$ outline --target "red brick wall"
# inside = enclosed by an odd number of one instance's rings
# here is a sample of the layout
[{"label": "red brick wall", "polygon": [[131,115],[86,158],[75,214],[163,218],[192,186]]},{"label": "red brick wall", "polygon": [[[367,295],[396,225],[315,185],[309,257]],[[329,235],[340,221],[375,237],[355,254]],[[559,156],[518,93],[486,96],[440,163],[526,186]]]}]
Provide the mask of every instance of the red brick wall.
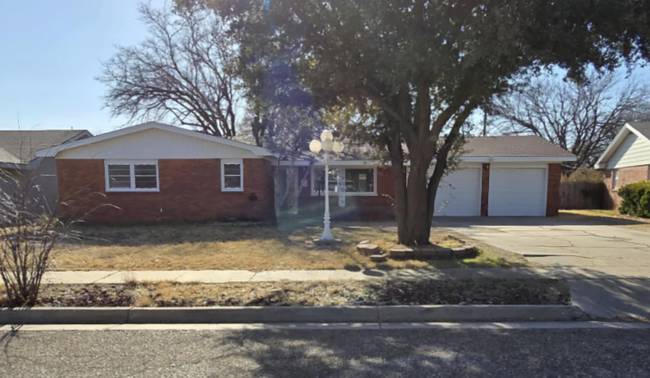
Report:
[{"label": "red brick wall", "polygon": [[67,217],[82,218],[89,221],[111,222],[166,221],[198,221],[231,218],[258,220],[274,220],[274,185],[271,162],[264,159],[244,159],[244,192],[221,192],[220,159],[194,159],[158,160],[160,192],[105,192],[104,160],[98,159],[86,160],[58,159],[57,164],[60,197],[64,204],[61,209],[63,215]]},{"label": "red brick wall", "polygon": [[561,172],[561,168],[560,164],[549,164],[548,167],[547,193],[546,214],[547,217],[556,216],[559,214],[560,202],[560,190]]},{"label": "red brick wall", "polygon": [[[620,188],[626,185],[636,182],[650,179],[650,165],[644,165],[646,166],[629,167],[617,169],[619,172],[618,183],[617,187]],[[605,177],[604,181],[606,189],[605,189],[603,201],[603,208],[612,210],[617,209],[620,205],[622,200],[615,189],[612,188],[614,169],[608,169],[604,171]]]},{"label": "red brick wall", "polygon": [[[395,218],[393,204],[395,193],[395,189],[392,168],[388,167],[377,167],[377,196],[350,196],[346,197],[346,206],[342,209],[338,204],[338,196],[330,196],[330,211],[334,219],[356,220],[390,220]],[[311,196],[311,180],[309,168],[303,168],[306,170],[301,169],[300,174],[301,179],[306,173],[308,186],[301,188],[299,203],[299,214],[303,216],[322,216],[322,212],[324,208],[324,196]],[[316,169],[325,169],[320,167]]]},{"label": "red brick wall", "polygon": [[489,200],[489,190],[490,168],[490,164],[482,164],[481,193],[481,199],[480,216],[484,217],[488,216]]}]

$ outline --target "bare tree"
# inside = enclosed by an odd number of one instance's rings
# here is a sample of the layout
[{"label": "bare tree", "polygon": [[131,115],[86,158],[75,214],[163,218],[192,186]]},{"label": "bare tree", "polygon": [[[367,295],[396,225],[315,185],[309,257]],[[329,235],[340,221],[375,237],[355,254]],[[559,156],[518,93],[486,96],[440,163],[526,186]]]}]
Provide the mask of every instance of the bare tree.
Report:
[{"label": "bare tree", "polygon": [[622,87],[615,74],[600,75],[594,72],[581,84],[546,76],[533,79],[529,85],[522,86],[516,91],[497,96],[487,108],[488,113],[493,116],[492,125],[498,133],[511,134],[532,134],[540,136],[576,155],[578,159],[572,167],[591,167],[618,131],[626,121],[632,121],[650,116],[650,90],[638,81],[631,79]]},{"label": "bare tree", "polygon": [[105,106],[111,109],[113,117],[123,115],[130,117],[130,121],[155,120],[170,118],[183,125],[196,127],[205,133],[225,137],[236,136],[236,106],[240,97],[236,87],[236,77],[229,69],[235,46],[227,37],[224,26],[213,13],[186,6],[173,11],[166,9],[154,9],[147,5],[140,5],[141,20],[149,27],[149,38],[135,47],[118,47],[118,52],[108,61],[103,64],[103,72],[97,79],[109,87],[103,101]]}]

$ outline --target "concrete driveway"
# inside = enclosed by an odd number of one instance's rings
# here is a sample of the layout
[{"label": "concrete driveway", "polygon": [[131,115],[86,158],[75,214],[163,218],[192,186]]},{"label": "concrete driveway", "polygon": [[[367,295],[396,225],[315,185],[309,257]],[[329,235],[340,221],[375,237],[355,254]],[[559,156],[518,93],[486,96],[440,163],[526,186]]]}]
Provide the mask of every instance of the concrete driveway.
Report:
[{"label": "concrete driveway", "polygon": [[501,249],[520,254],[532,262],[547,267],[573,267],[586,268],[607,273],[638,274],[650,276],[650,233],[624,228],[633,221],[581,218],[515,218],[447,218],[433,222],[437,225],[450,228],[458,232]]},{"label": "concrete driveway", "polygon": [[434,218],[434,226],[444,227],[500,249],[520,254],[539,267],[558,268],[571,282],[573,301],[585,311],[599,317],[628,316],[634,314],[650,318],[650,233],[631,229],[638,222],[619,219],[586,217],[556,218],[496,218]]}]

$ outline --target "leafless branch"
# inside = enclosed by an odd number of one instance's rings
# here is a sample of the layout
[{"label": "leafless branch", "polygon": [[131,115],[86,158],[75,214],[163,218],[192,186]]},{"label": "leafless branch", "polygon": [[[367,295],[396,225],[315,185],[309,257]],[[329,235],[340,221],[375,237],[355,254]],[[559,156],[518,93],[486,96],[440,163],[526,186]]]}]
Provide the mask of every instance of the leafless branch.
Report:
[{"label": "leafless branch", "polygon": [[236,46],[228,40],[223,25],[213,13],[191,8],[182,8],[173,13],[165,9],[159,10],[143,4],[140,8],[141,19],[149,28],[150,37],[139,45],[132,47],[118,47],[117,53],[109,60],[103,63],[103,72],[97,79],[109,87],[103,101],[105,106],[111,110],[113,116],[129,116],[130,122],[171,119],[176,123],[196,127],[209,134],[231,138],[237,134],[235,109],[240,98],[236,76],[230,70]]},{"label": "leafless branch", "polygon": [[608,144],[625,122],[650,118],[650,90],[638,81],[631,78],[625,86],[621,85],[616,74],[599,75],[593,73],[584,84],[563,81],[554,77],[535,78],[530,84],[515,92],[498,97],[489,105],[488,110],[496,119],[495,126],[496,132],[510,134],[532,134],[540,136],[575,154],[578,158],[575,167],[591,167]]}]

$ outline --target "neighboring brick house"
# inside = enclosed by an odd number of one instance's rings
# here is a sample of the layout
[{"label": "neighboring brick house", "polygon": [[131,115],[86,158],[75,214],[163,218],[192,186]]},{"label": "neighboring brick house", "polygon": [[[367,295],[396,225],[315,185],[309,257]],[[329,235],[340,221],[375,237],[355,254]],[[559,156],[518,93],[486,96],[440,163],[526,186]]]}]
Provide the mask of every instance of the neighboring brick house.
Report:
[{"label": "neighboring brick house", "polygon": [[650,180],[650,122],[629,122],[623,127],[596,163],[596,168],[604,170],[606,188],[603,200],[603,209],[617,209],[620,205],[622,200],[617,192],[619,188],[632,183],[645,180]]},{"label": "neighboring brick house", "polygon": [[[290,169],[295,169],[295,191],[299,193],[296,211],[301,215],[321,217],[325,192],[323,163],[314,156],[295,162],[280,161],[268,150],[255,146],[163,124],[153,122],[126,128],[45,151],[41,155],[56,158],[60,196],[64,205],[62,211],[65,216],[103,222],[197,221],[226,219],[275,220],[276,181],[286,186],[286,181],[281,178]],[[505,136],[501,137],[470,138],[456,170],[442,180],[436,203],[436,216],[557,216],[559,202],[560,162],[575,160],[575,156],[541,138],[533,136]],[[331,163],[329,193],[333,216],[349,219],[377,220],[393,218],[394,183],[392,169],[357,153],[358,149],[348,147],[348,152],[333,158]]]},{"label": "neighboring brick house", "polygon": [[20,200],[24,199],[28,211],[34,214],[50,213],[56,209],[56,202],[58,197],[55,161],[53,157],[36,157],[36,151],[47,149],[93,136],[87,130],[0,130],[0,190],[1,194],[8,194],[12,197]]},{"label": "neighboring brick house", "polygon": [[215,219],[239,219],[262,220],[274,219],[274,184],[272,163],[277,159],[268,150],[254,146],[160,123],[151,122],[110,132],[43,152],[45,156],[56,157],[60,197],[63,204],[61,211],[64,216],[100,222],[200,221]]}]

